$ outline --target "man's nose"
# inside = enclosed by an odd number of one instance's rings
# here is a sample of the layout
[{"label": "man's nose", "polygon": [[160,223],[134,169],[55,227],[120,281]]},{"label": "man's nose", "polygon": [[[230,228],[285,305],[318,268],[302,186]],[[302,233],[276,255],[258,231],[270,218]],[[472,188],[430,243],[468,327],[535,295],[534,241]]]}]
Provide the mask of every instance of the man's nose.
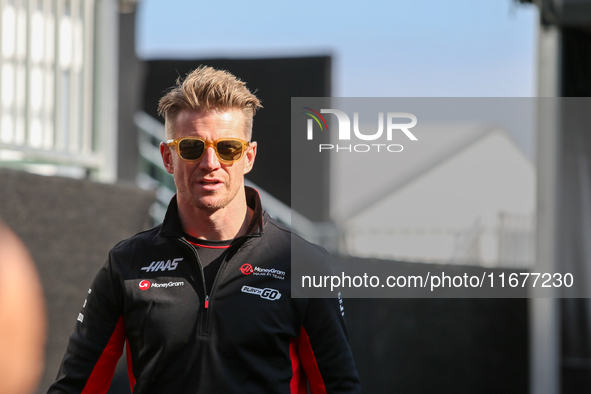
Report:
[{"label": "man's nose", "polygon": [[216,169],[220,167],[220,163],[213,147],[212,148],[211,146],[207,148],[201,161],[200,166],[209,170]]}]

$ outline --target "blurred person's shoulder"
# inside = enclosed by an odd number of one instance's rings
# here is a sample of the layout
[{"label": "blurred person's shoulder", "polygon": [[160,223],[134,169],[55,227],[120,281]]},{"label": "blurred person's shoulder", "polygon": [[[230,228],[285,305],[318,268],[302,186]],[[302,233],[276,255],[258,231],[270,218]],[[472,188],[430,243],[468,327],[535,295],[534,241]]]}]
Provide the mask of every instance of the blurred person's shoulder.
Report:
[{"label": "blurred person's shoulder", "polygon": [[40,281],[33,261],[26,247],[12,231],[0,223],[0,350],[0,393],[24,393],[33,391],[41,375],[43,367],[46,322],[44,297]]}]

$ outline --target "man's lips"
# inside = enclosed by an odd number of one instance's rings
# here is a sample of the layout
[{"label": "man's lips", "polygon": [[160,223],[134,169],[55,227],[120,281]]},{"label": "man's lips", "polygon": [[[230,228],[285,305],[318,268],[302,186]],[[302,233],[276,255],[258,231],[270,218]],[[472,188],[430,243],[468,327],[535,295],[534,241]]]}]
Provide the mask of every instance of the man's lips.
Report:
[{"label": "man's lips", "polygon": [[223,185],[223,183],[220,179],[212,178],[208,178],[206,179],[202,179],[198,181],[198,184],[201,185],[204,189],[209,190],[215,190],[219,188]]}]

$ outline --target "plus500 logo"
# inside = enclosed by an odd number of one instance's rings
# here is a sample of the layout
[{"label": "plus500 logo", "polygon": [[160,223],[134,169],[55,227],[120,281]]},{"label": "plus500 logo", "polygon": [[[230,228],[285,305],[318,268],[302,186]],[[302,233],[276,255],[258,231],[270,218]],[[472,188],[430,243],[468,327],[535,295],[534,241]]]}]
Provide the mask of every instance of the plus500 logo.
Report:
[{"label": "plus500 logo", "polygon": [[[410,113],[392,112],[388,112],[385,118],[383,112],[378,112],[378,123],[377,132],[368,134],[362,133],[359,127],[359,113],[353,112],[353,132],[356,138],[363,141],[375,141],[381,138],[384,133],[384,119],[386,119],[386,140],[390,142],[395,131],[401,132],[412,141],[417,141],[416,136],[409,130],[418,124],[416,116]],[[308,107],[304,107],[308,112],[303,112],[312,118],[307,121],[307,140],[313,140],[314,132],[314,120],[317,123],[321,131],[328,131],[328,127],[325,119],[321,114],[327,113],[336,115],[338,123],[338,135],[339,141],[344,141],[351,140],[351,122],[349,117],[345,112],[335,109],[320,109],[320,113]],[[331,144],[319,144],[319,152],[325,150],[356,152],[367,152],[371,150],[394,152],[402,152],[403,146],[399,144],[373,143],[371,144],[359,144],[353,145],[339,144],[335,145]],[[393,120],[408,119],[410,122],[401,123]]]}]

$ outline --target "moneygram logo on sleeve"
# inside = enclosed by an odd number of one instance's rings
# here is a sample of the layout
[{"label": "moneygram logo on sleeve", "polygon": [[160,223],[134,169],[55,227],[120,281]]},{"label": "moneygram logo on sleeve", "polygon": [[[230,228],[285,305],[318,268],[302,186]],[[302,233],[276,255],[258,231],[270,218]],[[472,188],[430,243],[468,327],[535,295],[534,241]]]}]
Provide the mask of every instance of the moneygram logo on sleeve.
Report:
[{"label": "moneygram logo on sleeve", "polygon": [[[391,143],[394,134],[399,132],[404,134],[410,141],[419,141],[416,137],[409,129],[413,128],[417,123],[417,117],[411,113],[395,112],[387,112],[385,117],[383,112],[378,112],[378,118],[377,131],[372,133],[362,132],[359,126],[359,112],[353,112],[353,130],[354,140],[367,141],[371,141],[371,143],[347,144],[348,141],[352,141],[351,125],[351,121],[349,117],[345,112],[335,109],[320,109],[320,112],[308,107],[303,107],[307,112],[303,112],[311,118],[307,120],[307,140],[314,140],[314,124],[316,123],[321,132],[329,131],[326,120],[321,114],[331,114],[335,115],[338,122],[338,144],[318,144],[319,153],[329,151],[340,153],[344,152],[355,153],[377,152],[392,153],[402,152],[404,148],[402,144]],[[384,119],[386,119],[386,134],[384,138]]]}]

